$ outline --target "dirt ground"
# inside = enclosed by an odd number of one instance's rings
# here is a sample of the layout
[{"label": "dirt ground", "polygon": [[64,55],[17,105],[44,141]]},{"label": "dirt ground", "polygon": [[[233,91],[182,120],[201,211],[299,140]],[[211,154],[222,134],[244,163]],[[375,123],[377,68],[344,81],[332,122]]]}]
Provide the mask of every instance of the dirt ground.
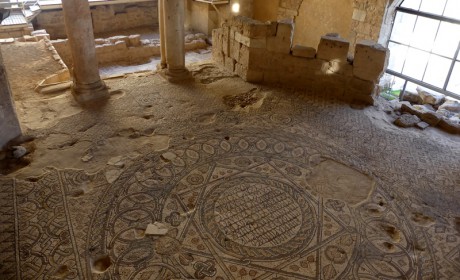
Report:
[{"label": "dirt ground", "polygon": [[35,99],[36,96],[31,91],[36,85],[40,81],[50,75],[54,74],[61,69],[61,67],[58,62],[53,59],[51,52],[47,48],[43,40],[39,42],[17,42],[14,44],[1,45],[1,49],[3,53],[4,62],[7,67],[7,72],[10,77],[10,85],[14,90],[16,100],[31,99]]}]

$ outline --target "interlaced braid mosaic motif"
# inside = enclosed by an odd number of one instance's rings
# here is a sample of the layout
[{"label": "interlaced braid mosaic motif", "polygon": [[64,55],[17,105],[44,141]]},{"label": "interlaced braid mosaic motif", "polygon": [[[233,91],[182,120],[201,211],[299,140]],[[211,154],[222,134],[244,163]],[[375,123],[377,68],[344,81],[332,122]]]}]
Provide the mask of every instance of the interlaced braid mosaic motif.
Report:
[{"label": "interlaced braid mosaic motif", "polygon": [[[421,196],[409,195],[416,184],[421,193],[441,185],[454,190],[458,180],[458,167],[446,168],[440,148],[429,144],[418,138],[395,139],[375,128],[357,112],[332,104],[322,104],[320,100],[312,99],[318,109],[314,109],[307,101],[301,106],[292,105],[292,114],[278,115],[269,107],[248,118],[248,126],[230,133],[213,129],[202,133],[194,141],[179,140],[168,150],[177,157],[165,161],[158,152],[147,154],[125,169],[115,183],[108,184],[100,173],[88,175],[81,171],[51,169],[39,181],[1,180],[2,258],[0,270],[5,279],[30,279],[38,275],[71,279],[364,279],[454,279],[460,275],[460,244],[458,234],[449,221],[440,215],[430,223],[422,223],[423,216],[412,215],[411,205]],[[157,220],[169,226],[168,234],[158,237],[143,235],[146,225]],[[392,154],[396,161],[384,160],[383,150],[396,140],[407,153]],[[366,192],[358,200],[343,187],[354,181],[358,177]],[[112,262],[105,273],[95,273],[94,260],[107,255]],[[222,122],[233,123],[237,117],[229,113]],[[323,171],[333,167],[338,171],[323,178]],[[331,193],[327,182],[332,178],[337,192]],[[459,158],[459,150],[451,150],[451,156]],[[83,184],[91,196],[79,192]],[[423,175],[416,175],[420,166],[431,166],[420,171]],[[446,198],[446,208],[454,203]],[[442,171],[435,169],[436,165],[445,167]],[[444,217],[452,215],[446,210]]]}]

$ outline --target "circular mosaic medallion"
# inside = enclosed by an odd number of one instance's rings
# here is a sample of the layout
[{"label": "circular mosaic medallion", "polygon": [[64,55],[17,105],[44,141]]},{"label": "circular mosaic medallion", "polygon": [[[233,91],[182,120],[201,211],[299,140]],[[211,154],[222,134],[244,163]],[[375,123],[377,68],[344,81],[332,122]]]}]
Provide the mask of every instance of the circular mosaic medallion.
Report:
[{"label": "circular mosaic medallion", "polygon": [[227,254],[254,259],[263,259],[291,255],[302,248],[311,241],[315,231],[315,215],[313,209],[300,192],[293,187],[285,183],[271,179],[252,177],[241,177],[225,182],[212,189],[207,195],[205,204],[201,208],[201,222],[211,236]]}]

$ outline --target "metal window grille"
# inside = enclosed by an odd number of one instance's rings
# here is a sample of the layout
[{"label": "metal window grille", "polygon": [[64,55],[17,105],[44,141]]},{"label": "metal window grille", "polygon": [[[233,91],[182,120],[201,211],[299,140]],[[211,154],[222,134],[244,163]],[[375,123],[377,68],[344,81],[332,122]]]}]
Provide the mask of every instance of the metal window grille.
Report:
[{"label": "metal window grille", "polygon": [[[423,0],[419,2],[418,9],[413,7],[404,7],[405,1],[396,8],[395,19],[399,16],[410,15],[416,16],[411,36],[415,33],[418,23],[426,19],[431,19],[436,30],[434,38],[428,39],[426,43],[432,46],[431,49],[423,49],[414,45],[412,40],[403,42],[393,39],[393,34],[397,28],[403,28],[403,24],[395,21],[393,23],[392,31],[390,36],[389,45],[407,48],[405,56],[394,56],[397,54],[391,54],[393,60],[396,59],[401,61],[402,66],[399,70],[389,69],[385,72],[389,74],[405,80],[402,92],[403,95],[408,82],[416,84],[455,98],[460,99],[460,93],[458,88],[455,92],[450,90],[451,83],[460,81],[460,18],[454,18],[445,16],[449,0],[443,2],[438,0]],[[440,29],[443,23],[453,24],[458,27],[458,34],[452,34],[452,43],[457,45],[451,47],[456,49],[452,57],[437,52],[433,49],[438,38]],[[438,57],[450,62],[448,69],[444,77],[443,85],[441,86],[425,81],[431,57]],[[429,57],[423,71],[422,77],[416,77],[403,72],[406,67],[407,57],[409,50],[415,50],[425,54]],[[420,10],[423,3],[428,1],[435,1],[442,5],[443,3],[442,12],[432,13]],[[410,1],[413,3],[418,1]],[[460,11],[456,12],[460,15]]]}]

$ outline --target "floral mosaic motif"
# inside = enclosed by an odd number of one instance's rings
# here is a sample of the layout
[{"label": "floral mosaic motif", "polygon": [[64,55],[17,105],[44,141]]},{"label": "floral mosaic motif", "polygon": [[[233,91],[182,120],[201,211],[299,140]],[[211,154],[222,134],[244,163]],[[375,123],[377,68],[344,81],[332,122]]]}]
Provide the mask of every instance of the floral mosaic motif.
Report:
[{"label": "floral mosaic motif", "polygon": [[[126,167],[115,183],[108,184],[101,174],[89,175],[77,170],[51,170],[36,182],[0,178],[1,212],[3,249],[0,272],[11,279],[31,278],[38,275],[71,279],[399,279],[456,279],[460,270],[458,233],[447,218],[438,218],[431,224],[420,225],[410,214],[412,205],[422,194],[432,194],[432,189],[440,186],[453,189],[458,182],[455,169],[432,170],[450,160],[441,155],[441,149],[418,138],[392,137],[373,127],[369,120],[360,114],[336,109],[337,114],[320,114],[335,107],[320,98],[289,103],[290,114],[276,115],[264,108],[246,124],[247,128],[235,132],[208,130],[192,141],[178,139],[170,151],[178,157],[168,163],[161,159],[161,153],[147,153],[133,164]],[[331,159],[370,177],[377,183],[366,201],[351,206],[339,198],[323,197],[320,190],[309,183],[315,168],[324,158]],[[168,224],[169,230],[165,236],[157,237],[144,235],[146,225],[156,221]],[[112,263],[104,273],[93,273],[91,260],[99,256],[108,256]],[[389,151],[394,142],[409,152],[403,154]],[[453,209],[455,195],[444,198],[446,209]],[[423,174],[410,179],[402,169],[412,171],[423,170]],[[236,116],[222,116],[223,121],[240,121]],[[433,204],[436,198],[426,195],[424,203]],[[274,129],[277,123],[282,123],[284,128]],[[460,155],[459,150],[451,150],[452,155]],[[411,194],[417,184],[417,195]],[[398,160],[387,160],[392,156]]]}]

